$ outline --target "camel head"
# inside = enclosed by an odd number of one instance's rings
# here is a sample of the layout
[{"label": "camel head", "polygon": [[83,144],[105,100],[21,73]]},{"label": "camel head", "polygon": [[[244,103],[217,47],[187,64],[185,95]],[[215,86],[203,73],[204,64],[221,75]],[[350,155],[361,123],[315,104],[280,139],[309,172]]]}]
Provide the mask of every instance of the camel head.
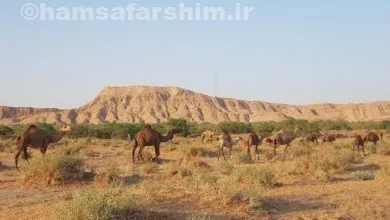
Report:
[{"label": "camel head", "polygon": [[70,131],[71,129],[71,127],[65,124],[62,126],[61,127],[59,130],[61,132],[65,132],[65,133]]}]

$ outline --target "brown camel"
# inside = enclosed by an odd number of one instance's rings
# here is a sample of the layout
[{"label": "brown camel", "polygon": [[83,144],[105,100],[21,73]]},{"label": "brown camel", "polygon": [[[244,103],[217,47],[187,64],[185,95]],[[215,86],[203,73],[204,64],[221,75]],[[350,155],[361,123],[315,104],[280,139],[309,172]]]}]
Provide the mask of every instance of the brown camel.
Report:
[{"label": "brown camel", "polygon": [[365,142],[361,135],[357,135],[355,138],[354,143],[353,141],[354,146],[353,147],[353,152],[357,146],[358,152],[359,154],[360,152],[360,146],[362,149],[363,155],[366,156],[364,148],[364,144]]},{"label": "brown camel", "polygon": [[207,142],[211,142],[213,139],[214,134],[215,136],[215,132],[213,131],[207,130],[205,131],[201,134],[201,138],[202,142],[206,141]]},{"label": "brown camel", "polygon": [[225,147],[229,149],[229,158],[231,158],[232,147],[239,143],[238,142],[243,140],[243,138],[239,137],[232,139],[230,135],[226,132],[222,132],[222,133],[219,137],[219,145],[218,162],[220,157],[221,151],[223,156],[223,157],[226,162],[225,154],[224,153],[224,149]]},{"label": "brown camel", "polygon": [[269,137],[265,138],[264,141],[270,145],[273,144],[273,139]]},{"label": "brown camel", "polygon": [[274,135],[273,142],[274,155],[276,156],[276,148],[280,145],[286,145],[284,152],[285,153],[290,146],[292,141],[297,137],[298,128],[296,127],[294,131],[290,130],[282,130],[278,132]]},{"label": "brown camel", "polygon": [[255,151],[257,160],[260,160],[260,157],[258,149],[258,145],[262,145],[261,144],[264,138],[264,136],[259,137],[255,132],[251,132],[245,142],[245,146],[246,144],[248,154],[250,155],[250,150],[251,146],[255,146]]},{"label": "brown camel", "polygon": [[322,144],[327,143],[332,143],[336,140],[336,136],[334,135],[329,134],[325,134],[322,138]]},{"label": "brown camel", "polygon": [[317,143],[318,145],[318,139],[317,135],[313,134],[307,134],[305,138],[307,143]]},{"label": "brown camel", "polygon": [[155,152],[156,156],[151,160],[155,160],[158,164],[159,163],[159,159],[158,158],[160,155],[160,145],[162,142],[166,142],[172,139],[174,135],[183,132],[179,129],[172,129],[172,130],[168,132],[168,134],[164,136],[154,129],[149,125],[146,125],[141,131],[137,133],[135,139],[132,154],[133,163],[135,163],[135,152],[138,146],[140,147],[138,154],[137,159],[141,158],[144,162],[146,162],[142,154],[144,147],[149,146],[154,146],[155,148]]},{"label": "brown camel", "polygon": [[369,132],[364,138],[364,140],[363,138],[364,142],[372,142],[376,145],[379,139],[380,139],[378,134],[377,134],[373,132]]},{"label": "brown camel", "polygon": [[60,129],[58,134],[52,134],[45,130],[39,128],[35,125],[29,125],[27,129],[18,136],[17,141],[17,152],[15,156],[15,163],[17,171],[18,169],[18,159],[22,151],[24,152],[24,159],[28,162],[27,148],[30,147],[36,149],[40,149],[42,155],[45,155],[47,148],[49,144],[59,142],[64,136],[67,132],[71,130],[70,126],[63,125]]}]

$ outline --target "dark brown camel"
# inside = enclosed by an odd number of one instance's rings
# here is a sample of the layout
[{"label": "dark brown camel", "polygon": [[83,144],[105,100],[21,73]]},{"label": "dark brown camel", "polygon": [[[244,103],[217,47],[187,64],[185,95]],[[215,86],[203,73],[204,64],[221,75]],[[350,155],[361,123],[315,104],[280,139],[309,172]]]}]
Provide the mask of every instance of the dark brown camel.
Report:
[{"label": "dark brown camel", "polygon": [[359,154],[360,152],[360,146],[362,149],[363,155],[366,156],[364,148],[364,144],[365,142],[361,135],[357,135],[355,138],[354,143],[353,141],[354,146],[353,147],[353,152],[357,146],[358,152]]},{"label": "dark brown camel", "polygon": [[251,132],[247,138],[245,142],[245,146],[246,144],[248,154],[250,155],[250,150],[251,146],[255,146],[255,151],[257,160],[260,160],[260,154],[259,156],[258,146],[261,145],[262,142],[264,138],[264,136],[259,137],[255,132]]},{"label": "dark brown camel", "polygon": [[317,135],[313,134],[307,134],[305,138],[307,143],[317,143],[318,145],[318,139]]},{"label": "dark brown camel", "polygon": [[322,144],[327,143],[332,143],[336,140],[336,136],[334,135],[329,134],[325,134],[322,138]]},{"label": "dark brown camel", "polygon": [[379,139],[380,139],[379,136],[378,134],[377,136],[377,134],[373,132],[369,132],[364,138],[364,142],[372,142],[376,145]]},{"label": "dark brown camel", "polygon": [[135,152],[138,146],[140,147],[137,158],[138,160],[141,156],[142,162],[146,162],[142,154],[144,147],[149,146],[154,146],[155,148],[155,152],[156,156],[151,160],[155,160],[158,164],[159,163],[159,159],[158,158],[160,155],[160,145],[162,142],[166,142],[172,139],[174,135],[183,132],[179,129],[174,129],[168,132],[168,134],[164,136],[154,129],[149,125],[146,125],[141,131],[137,133],[135,139],[132,154],[133,163],[135,163]]},{"label": "dark brown camel", "polygon": [[273,142],[274,155],[276,156],[276,148],[280,145],[286,145],[284,152],[285,153],[290,146],[292,141],[297,137],[298,128],[294,128],[296,129],[294,131],[290,130],[282,130],[278,132],[274,135]]},{"label": "dark brown camel", "polygon": [[17,171],[18,169],[18,159],[22,151],[24,152],[24,159],[28,162],[27,148],[30,147],[36,149],[40,149],[42,155],[45,155],[47,148],[49,144],[59,142],[64,136],[71,128],[67,125],[63,125],[60,129],[58,134],[52,134],[45,130],[39,128],[35,125],[29,125],[27,129],[18,136],[17,141],[17,152],[15,156],[15,163]]}]

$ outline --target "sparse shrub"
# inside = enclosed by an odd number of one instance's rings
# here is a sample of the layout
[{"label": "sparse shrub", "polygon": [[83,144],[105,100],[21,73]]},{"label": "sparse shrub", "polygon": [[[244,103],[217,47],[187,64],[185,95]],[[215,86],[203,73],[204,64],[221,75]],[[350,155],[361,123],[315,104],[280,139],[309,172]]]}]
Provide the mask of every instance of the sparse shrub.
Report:
[{"label": "sparse shrub", "polygon": [[0,125],[0,138],[1,136],[6,137],[12,135],[15,133],[13,129],[10,127],[2,125]]},{"label": "sparse shrub", "polygon": [[291,148],[291,152],[294,157],[298,157],[303,156],[310,155],[314,150],[312,146],[308,144],[297,144],[299,145],[295,145]]},{"label": "sparse shrub", "polygon": [[84,152],[85,155],[89,157],[99,157],[100,155],[100,153],[98,152],[93,151],[95,150],[88,148],[90,149],[86,149]]},{"label": "sparse shrub", "polygon": [[5,149],[4,145],[0,143],[0,152],[4,152],[5,150]]},{"label": "sparse shrub", "polygon": [[185,147],[183,148],[182,148],[184,155],[188,157],[205,156],[207,155],[207,153],[205,149],[196,147]]},{"label": "sparse shrub", "polygon": [[233,172],[234,168],[234,167],[231,163],[223,161],[224,162],[218,163],[217,169],[219,173],[220,171],[220,173],[225,175],[229,175]]},{"label": "sparse shrub", "polygon": [[141,169],[142,173],[147,175],[148,174],[155,173],[159,171],[159,168],[157,164],[153,163],[147,163],[145,164],[141,167]]},{"label": "sparse shrub", "polygon": [[377,153],[383,155],[390,156],[390,145],[386,144],[380,144],[377,149]]},{"label": "sparse shrub", "polygon": [[148,151],[143,151],[142,154],[145,160],[147,161],[151,161],[153,158],[154,157],[152,153]]},{"label": "sparse shrub", "polygon": [[80,153],[81,150],[85,148],[85,146],[79,145],[80,146],[68,147],[64,148],[63,152],[65,155],[69,155],[74,156]]},{"label": "sparse shrub", "polygon": [[129,219],[134,213],[136,205],[135,199],[130,196],[120,196],[115,193],[109,192],[108,193],[95,190],[86,190],[84,191],[79,191],[74,194],[71,199],[60,204],[57,209],[56,218],[54,219],[65,220],[99,220],[122,219]]},{"label": "sparse shrub", "polygon": [[32,183],[41,184],[45,184],[64,183],[79,180],[81,180],[84,173],[83,167],[84,163],[82,159],[77,158],[66,155],[62,155],[58,156],[46,156],[41,158],[33,159],[30,166],[26,167],[23,171],[23,181]]},{"label": "sparse shrub", "polygon": [[254,186],[273,187],[277,185],[277,183],[275,179],[275,173],[271,168],[267,167],[245,167],[243,168],[239,168],[234,171],[232,175],[235,180],[236,183],[242,183]]},{"label": "sparse shrub", "polygon": [[239,155],[237,159],[237,162],[243,164],[251,164],[253,161],[251,157],[247,152],[244,152],[240,154]]},{"label": "sparse shrub", "polygon": [[390,178],[390,166],[388,165],[384,165],[386,166],[383,166],[381,170],[378,172],[377,176],[383,181],[387,179],[389,176]]},{"label": "sparse shrub", "polygon": [[96,181],[99,183],[112,185],[116,185],[120,183],[121,181],[120,174],[121,176],[122,171],[117,167],[116,167],[110,166],[112,167],[108,167],[105,171],[101,173],[96,176]]},{"label": "sparse shrub", "polygon": [[170,145],[165,147],[167,151],[172,152],[177,150],[179,148],[175,145]]},{"label": "sparse shrub", "polygon": [[375,179],[375,175],[371,172],[367,171],[355,171],[357,172],[353,172],[349,174],[350,178],[356,180],[361,180],[365,181],[367,180],[371,180]]},{"label": "sparse shrub", "polygon": [[275,156],[274,153],[270,151],[266,151],[265,155],[267,160],[269,161],[273,160]]},{"label": "sparse shrub", "polygon": [[[343,171],[348,168],[351,162],[355,162],[360,160],[361,158],[357,153],[352,151],[348,149],[342,149],[338,150],[330,148],[322,148],[321,151],[316,152],[309,155],[303,156],[298,158],[295,162],[295,169],[294,173],[303,174],[310,174],[314,176],[318,176],[319,171],[325,172],[327,174],[334,172],[338,172]],[[320,176],[325,176],[321,174]]]}]

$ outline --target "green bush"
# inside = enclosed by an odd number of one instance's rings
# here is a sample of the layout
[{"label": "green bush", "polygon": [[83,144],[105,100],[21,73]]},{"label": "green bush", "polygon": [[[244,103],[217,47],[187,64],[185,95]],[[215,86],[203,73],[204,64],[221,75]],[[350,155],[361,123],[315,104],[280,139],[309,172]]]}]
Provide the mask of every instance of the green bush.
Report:
[{"label": "green bush", "polygon": [[9,136],[14,134],[14,130],[10,127],[2,125],[0,125],[0,136]]},{"label": "green bush", "polygon": [[57,132],[56,128],[52,125],[47,123],[38,123],[37,126],[38,127],[47,131],[53,134],[57,133]]}]

